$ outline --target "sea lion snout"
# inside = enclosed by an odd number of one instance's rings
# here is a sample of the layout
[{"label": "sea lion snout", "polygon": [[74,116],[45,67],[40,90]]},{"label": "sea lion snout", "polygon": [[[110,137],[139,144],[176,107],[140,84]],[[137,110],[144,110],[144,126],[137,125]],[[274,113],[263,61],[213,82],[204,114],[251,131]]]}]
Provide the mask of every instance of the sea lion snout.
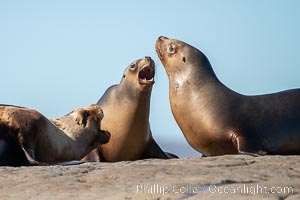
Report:
[{"label": "sea lion snout", "polygon": [[147,56],[145,56],[144,59],[148,62],[150,63],[152,61],[151,57]]},{"label": "sea lion snout", "polygon": [[169,40],[169,38],[162,36],[158,37],[158,38],[155,43],[155,49],[158,56],[162,61],[164,58],[164,48],[166,40]]},{"label": "sea lion snout", "polygon": [[155,64],[151,57],[147,56],[146,56],[140,60],[144,61],[142,62],[144,63],[140,63],[144,66],[142,68],[146,66],[151,66],[149,67],[155,68]]},{"label": "sea lion snout", "polygon": [[104,144],[108,143],[111,137],[111,135],[109,131],[105,131],[101,130],[100,137],[100,144]]}]

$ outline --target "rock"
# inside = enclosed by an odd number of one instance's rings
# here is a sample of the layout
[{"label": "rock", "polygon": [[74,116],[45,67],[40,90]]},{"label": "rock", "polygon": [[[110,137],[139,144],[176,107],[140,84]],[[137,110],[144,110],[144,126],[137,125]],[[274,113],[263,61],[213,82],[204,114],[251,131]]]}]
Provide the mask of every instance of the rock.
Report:
[{"label": "rock", "polygon": [[132,162],[106,163],[85,163],[80,165],[66,166],[46,166],[24,167],[15,168],[11,167],[0,167],[0,200],[11,199],[59,199],[63,200],[68,199],[78,199],[82,200],[93,199],[180,199],[220,199],[224,200],[231,199],[286,199],[291,200],[296,199],[300,199],[300,156],[272,156],[256,157],[236,155],[214,157],[164,160],[151,159]]}]

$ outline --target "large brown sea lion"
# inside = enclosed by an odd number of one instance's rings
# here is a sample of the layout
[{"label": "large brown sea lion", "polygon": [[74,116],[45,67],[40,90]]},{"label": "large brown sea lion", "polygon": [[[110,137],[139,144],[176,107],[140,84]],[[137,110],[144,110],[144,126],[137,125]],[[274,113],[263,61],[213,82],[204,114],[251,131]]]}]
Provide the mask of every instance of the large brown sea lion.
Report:
[{"label": "large brown sea lion", "polygon": [[213,156],[227,154],[247,153],[255,155],[260,154],[280,154],[284,155],[293,154],[300,154],[300,89],[289,90],[271,94],[252,96],[241,95],[233,91],[220,82],[214,72],[207,58],[201,51],[179,40],[171,39],[162,36],[157,39],[155,46],[157,53],[167,73],[169,80],[169,95],[172,112],[186,139],[193,148],[207,156]]},{"label": "large brown sea lion", "polygon": [[110,135],[107,131],[100,130],[103,113],[102,109],[98,106],[94,104],[84,109],[82,108],[77,109],[58,119],[52,120],[50,121],[40,113],[32,109],[22,107],[6,105],[0,105],[0,165],[16,166],[47,163],[51,163],[64,162],[74,160],[79,160],[94,148],[109,141]]},{"label": "large brown sea lion", "polygon": [[126,69],[121,80],[120,84],[111,86],[100,99],[97,104],[100,105],[105,113],[105,117],[102,122],[102,127],[110,131],[111,137],[109,143],[102,145],[90,154],[86,159],[90,160],[114,162],[119,161],[135,160],[147,158],[162,158],[166,159],[170,157],[176,157],[175,155],[164,153],[154,140],[151,132],[149,123],[150,101],[152,87],[154,83],[155,67],[154,61],[149,56],[132,62]]}]

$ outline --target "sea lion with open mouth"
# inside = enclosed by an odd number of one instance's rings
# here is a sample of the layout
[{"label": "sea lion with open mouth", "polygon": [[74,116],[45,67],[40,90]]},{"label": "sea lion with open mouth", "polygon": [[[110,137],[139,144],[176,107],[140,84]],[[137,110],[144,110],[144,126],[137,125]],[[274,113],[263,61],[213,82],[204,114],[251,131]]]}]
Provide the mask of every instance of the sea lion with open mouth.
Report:
[{"label": "sea lion with open mouth", "polygon": [[149,123],[150,101],[152,87],[154,83],[155,69],[154,61],[149,57],[145,57],[131,63],[126,69],[121,80],[120,84],[111,86],[100,99],[97,104],[101,106],[105,113],[105,117],[102,122],[103,128],[109,130],[111,134],[111,138],[109,143],[102,145],[87,157],[85,159],[91,160],[115,162],[120,161],[135,160],[149,158],[161,158],[165,159],[177,156],[163,152],[153,138],[151,132]]}]

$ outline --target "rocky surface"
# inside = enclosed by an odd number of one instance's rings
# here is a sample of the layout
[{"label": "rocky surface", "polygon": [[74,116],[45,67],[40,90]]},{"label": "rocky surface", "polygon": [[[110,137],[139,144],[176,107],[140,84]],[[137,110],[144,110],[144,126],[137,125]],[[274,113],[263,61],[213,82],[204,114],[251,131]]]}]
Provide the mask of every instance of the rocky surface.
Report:
[{"label": "rocky surface", "polygon": [[257,157],[234,155],[217,157],[162,160],[151,159],[132,162],[106,163],[85,163],[80,165],[68,166],[46,166],[24,167],[15,168],[11,167],[0,167],[0,200],[11,199],[63,199],[81,199],[85,200],[90,199],[189,199],[220,199],[224,200],[229,199],[284,199],[293,200],[300,199],[300,156],[273,156]]}]

